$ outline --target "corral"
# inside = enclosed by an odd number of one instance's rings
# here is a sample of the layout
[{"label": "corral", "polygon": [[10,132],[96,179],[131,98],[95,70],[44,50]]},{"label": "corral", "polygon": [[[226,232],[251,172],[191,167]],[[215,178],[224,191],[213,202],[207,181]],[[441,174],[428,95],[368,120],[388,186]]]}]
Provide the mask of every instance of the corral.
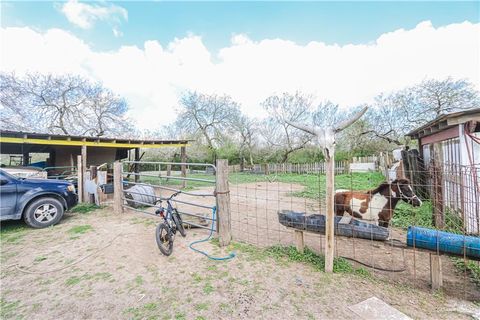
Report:
[{"label": "corral", "polygon": [[[348,307],[375,295],[413,318],[450,319],[468,319],[477,311],[475,304],[457,299],[463,295],[463,287],[455,287],[454,291],[430,293],[425,283],[401,283],[388,280],[389,274],[379,277],[380,272],[371,273],[364,269],[354,270],[342,261],[336,262],[336,274],[324,274],[313,256],[306,255],[312,262],[302,262],[304,256],[286,255],[278,249],[268,251],[249,245],[235,242],[223,250],[213,242],[203,245],[204,249],[219,256],[233,250],[238,254],[233,261],[215,262],[193,253],[187,246],[190,241],[204,237],[204,230],[190,229],[186,238],[177,238],[173,256],[167,257],[160,254],[154,240],[154,230],[159,218],[132,213],[117,214],[110,207],[88,212],[69,213],[61,223],[51,228],[40,230],[32,230],[17,222],[2,224],[2,318],[105,318],[128,319],[198,319],[255,318],[260,315],[267,320],[289,317],[312,318],[336,318],[353,319],[358,318]],[[448,264],[445,270],[451,270],[452,283],[463,278]],[[283,194],[282,199],[288,202],[298,200]],[[13,264],[27,269],[29,273],[20,272]],[[256,184],[238,184],[239,190]],[[291,233],[282,233],[286,244]],[[288,193],[291,189],[287,182],[283,192]],[[54,269],[63,269],[50,273],[41,274]],[[44,243],[56,243],[48,248]],[[318,237],[313,243],[319,245]]]}]

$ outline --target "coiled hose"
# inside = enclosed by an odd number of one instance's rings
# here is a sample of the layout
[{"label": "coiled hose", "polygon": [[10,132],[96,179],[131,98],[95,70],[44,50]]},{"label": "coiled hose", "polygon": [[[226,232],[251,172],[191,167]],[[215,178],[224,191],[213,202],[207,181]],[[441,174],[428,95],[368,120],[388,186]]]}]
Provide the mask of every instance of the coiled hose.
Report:
[{"label": "coiled hose", "polygon": [[207,257],[212,260],[216,260],[218,261],[231,259],[235,257],[235,253],[233,252],[229,252],[231,253],[227,256],[223,257],[214,257],[203,251],[195,248],[192,245],[208,241],[210,240],[212,236],[215,229],[215,223],[216,209],[215,205],[212,209],[212,222],[211,226],[210,233],[207,238],[201,240],[197,240],[190,243],[189,246],[190,249]]}]

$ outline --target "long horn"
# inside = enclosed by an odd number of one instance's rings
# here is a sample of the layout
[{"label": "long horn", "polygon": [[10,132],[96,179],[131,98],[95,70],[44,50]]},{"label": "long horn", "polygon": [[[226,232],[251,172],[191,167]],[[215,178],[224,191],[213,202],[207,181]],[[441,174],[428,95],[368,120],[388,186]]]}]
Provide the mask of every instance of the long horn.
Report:
[{"label": "long horn", "polygon": [[335,129],[335,133],[337,133],[343,130],[354,123],[355,122],[361,117],[364,115],[368,108],[367,106],[357,113],[350,119],[344,121],[338,124]]},{"label": "long horn", "polygon": [[317,135],[314,128],[312,128],[296,123],[292,122],[288,120],[285,120],[285,122],[294,127],[301,130],[311,134],[313,135]]}]

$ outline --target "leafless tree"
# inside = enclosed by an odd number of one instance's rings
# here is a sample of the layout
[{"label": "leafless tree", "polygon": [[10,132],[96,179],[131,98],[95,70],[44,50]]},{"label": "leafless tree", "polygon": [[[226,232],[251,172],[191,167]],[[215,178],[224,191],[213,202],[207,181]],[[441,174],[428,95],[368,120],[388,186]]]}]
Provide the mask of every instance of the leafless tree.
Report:
[{"label": "leafless tree", "polygon": [[244,115],[240,114],[236,119],[234,119],[233,125],[238,134],[239,138],[239,143],[238,147],[240,156],[241,166],[244,167],[245,157],[248,156],[249,164],[253,166],[253,151],[255,143],[257,128],[255,121]]},{"label": "leafless tree", "polygon": [[127,105],[124,100],[99,84],[93,83],[78,76],[66,75],[59,76],[39,74],[28,74],[23,77],[19,77],[14,74],[2,74],[0,76],[1,83],[0,92],[0,100],[2,111],[2,116],[0,121],[2,128],[8,129],[54,133],[100,136],[111,134],[124,135],[128,132],[130,127],[125,116]]},{"label": "leafless tree", "polygon": [[305,132],[298,130],[291,126],[288,122],[293,122],[300,123],[311,122],[311,117],[312,97],[298,92],[294,94],[284,93],[281,95],[272,96],[268,98],[263,102],[263,106],[269,115],[262,125],[262,135],[269,147],[276,150],[280,150],[281,154],[281,161],[286,162],[290,154],[305,147],[311,140],[312,136]]},{"label": "leafless tree", "polygon": [[192,135],[196,135],[200,134],[208,147],[213,153],[215,158],[216,150],[223,138],[233,131],[233,124],[240,115],[239,104],[230,97],[225,95],[221,96],[214,94],[209,95],[195,92],[186,92],[180,99],[181,108],[176,121],[176,125],[183,131]]},{"label": "leafless tree", "polygon": [[442,114],[474,108],[480,107],[480,97],[479,92],[475,89],[471,83],[465,80],[453,80],[451,77],[444,80],[426,80],[417,85],[412,86],[391,94],[387,95],[382,94],[377,96],[367,115],[367,120],[370,127],[360,134],[381,139],[396,145],[401,145],[405,143],[404,135],[409,131],[434,119]]}]

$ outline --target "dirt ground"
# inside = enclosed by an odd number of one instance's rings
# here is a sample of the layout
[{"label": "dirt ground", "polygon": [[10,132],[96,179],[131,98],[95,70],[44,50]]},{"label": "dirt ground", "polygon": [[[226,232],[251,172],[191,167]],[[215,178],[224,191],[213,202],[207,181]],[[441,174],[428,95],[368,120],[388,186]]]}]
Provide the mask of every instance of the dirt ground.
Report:
[{"label": "dirt ground", "polygon": [[[229,261],[213,261],[188,249],[189,242],[206,237],[207,230],[190,229],[186,238],[176,237],[173,255],[167,258],[159,252],[154,237],[158,218],[131,211],[121,214],[112,212],[110,207],[83,214],[69,214],[56,226],[40,230],[29,229],[18,222],[2,223],[3,227],[19,226],[17,229],[2,233],[1,254],[1,319],[250,319],[288,319],[294,317],[304,319],[352,319],[359,318],[347,308],[374,295],[413,318],[426,319],[470,319],[479,309],[478,305],[448,290],[432,292],[425,285],[410,281],[389,281],[387,276],[377,276],[377,271],[370,277],[348,274],[327,274],[316,271],[309,265],[276,259],[247,250],[238,249],[236,257]],[[219,256],[228,254],[229,249],[221,249],[211,243],[205,243],[197,247]],[[232,188],[232,214],[255,211],[234,209],[241,194]],[[290,243],[290,231],[284,230],[280,233],[269,233],[272,244],[278,234],[284,243]],[[278,209],[269,201],[264,203],[271,232],[276,228],[267,213]],[[248,214],[250,243],[258,231],[251,228],[253,219],[258,220],[258,215],[254,218]],[[310,235],[306,245],[322,244],[318,236]],[[240,217],[231,222],[239,229]],[[237,242],[243,233],[234,230]],[[282,197],[288,197],[287,193],[276,192]],[[366,258],[357,251],[356,258]],[[258,201],[256,212],[260,212],[261,205]],[[47,271],[64,268],[51,274]],[[19,267],[27,269],[28,273],[20,271]]]}]

